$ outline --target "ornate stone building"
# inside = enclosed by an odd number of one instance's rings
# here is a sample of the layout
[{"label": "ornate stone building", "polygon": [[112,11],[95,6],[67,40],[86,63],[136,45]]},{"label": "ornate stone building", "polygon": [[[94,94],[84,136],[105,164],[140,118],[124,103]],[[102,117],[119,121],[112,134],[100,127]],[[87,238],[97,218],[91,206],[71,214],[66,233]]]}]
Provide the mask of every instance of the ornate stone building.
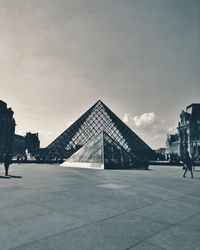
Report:
[{"label": "ornate stone building", "polygon": [[192,104],[188,106],[187,105],[186,111],[183,110],[180,115],[180,120],[177,127],[178,131],[178,143],[179,141],[178,149],[178,153],[181,157],[188,151],[190,155],[194,158],[198,160],[200,159],[200,104]]},{"label": "ornate stone building", "polygon": [[5,153],[12,153],[13,137],[14,139],[15,127],[16,125],[13,116],[14,113],[11,108],[7,108],[7,104],[5,102],[1,101],[0,102],[0,156],[1,160],[3,156]]},{"label": "ornate stone building", "polygon": [[200,104],[189,104],[191,105],[187,106],[185,112],[183,109],[180,115],[180,119],[177,127],[178,133],[174,134],[167,134],[166,149],[166,159],[169,160],[175,160],[180,157],[181,158],[186,154],[184,153],[189,152],[190,156],[195,160],[200,160]]}]

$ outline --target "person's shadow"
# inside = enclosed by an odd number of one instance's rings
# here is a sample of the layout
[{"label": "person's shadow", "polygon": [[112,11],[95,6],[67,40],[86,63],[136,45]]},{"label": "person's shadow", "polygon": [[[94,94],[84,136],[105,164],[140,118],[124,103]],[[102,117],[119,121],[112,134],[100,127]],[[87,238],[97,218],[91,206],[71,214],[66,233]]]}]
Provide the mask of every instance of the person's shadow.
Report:
[{"label": "person's shadow", "polygon": [[0,176],[0,179],[10,179],[10,177],[8,176]]},{"label": "person's shadow", "polygon": [[8,177],[13,178],[24,178],[21,176],[9,175],[8,176]]},{"label": "person's shadow", "polygon": [[17,178],[24,178],[22,176],[8,175],[6,176],[0,176],[0,179],[4,179]]}]

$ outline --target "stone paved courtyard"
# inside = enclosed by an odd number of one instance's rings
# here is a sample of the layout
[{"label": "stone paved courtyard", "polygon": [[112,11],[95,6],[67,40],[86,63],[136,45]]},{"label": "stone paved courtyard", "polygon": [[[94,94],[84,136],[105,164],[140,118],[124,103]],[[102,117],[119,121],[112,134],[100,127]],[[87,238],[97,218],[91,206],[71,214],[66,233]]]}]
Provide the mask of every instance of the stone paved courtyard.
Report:
[{"label": "stone paved courtyard", "polygon": [[53,165],[44,165],[24,164],[18,165],[12,164],[10,174],[14,176],[7,180],[3,176],[3,165],[0,165],[0,250],[10,249],[23,250],[62,250],[66,249],[85,250],[101,249],[106,250],[123,249],[142,250],[184,249],[193,250],[200,249],[200,172],[194,172],[195,179],[187,178],[182,178],[183,170],[179,167],[173,167],[151,166],[149,171],[135,170],[99,170],[66,168]]}]

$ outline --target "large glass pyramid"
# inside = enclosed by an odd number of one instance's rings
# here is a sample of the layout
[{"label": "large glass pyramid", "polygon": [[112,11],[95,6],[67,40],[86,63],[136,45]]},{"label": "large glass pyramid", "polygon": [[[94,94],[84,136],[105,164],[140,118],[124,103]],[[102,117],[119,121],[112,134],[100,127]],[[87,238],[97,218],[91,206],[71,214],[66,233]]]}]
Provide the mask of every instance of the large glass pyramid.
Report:
[{"label": "large glass pyramid", "polygon": [[104,132],[124,150],[129,156],[133,156],[139,159],[145,159],[150,158],[154,151],[143,141],[124,123],[103,103],[100,100],[96,103],[85,113],[67,129],[46,148],[48,152],[52,155],[56,157],[64,157],[66,160],[70,157],[92,139],[96,137]]}]

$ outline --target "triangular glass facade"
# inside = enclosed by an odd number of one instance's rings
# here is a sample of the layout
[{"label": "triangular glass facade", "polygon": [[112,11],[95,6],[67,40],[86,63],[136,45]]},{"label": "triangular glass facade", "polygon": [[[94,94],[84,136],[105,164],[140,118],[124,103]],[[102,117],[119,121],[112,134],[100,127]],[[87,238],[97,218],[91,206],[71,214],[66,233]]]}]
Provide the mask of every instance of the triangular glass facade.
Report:
[{"label": "triangular glass facade", "polygon": [[103,152],[104,152],[103,156],[104,160],[104,168],[106,169],[129,168],[134,167],[135,158],[133,154],[124,149],[121,145],[105,132],[103,132],[103,144],[104,148]]},{"label": "triangular glass facade", "polygon": [[124,149],[128,153],[136,156],[142,158],[146,158],[150,156],[153,152],[151,148],[146,144],[125,124],[104,104],[100,101],[98,101],[84,114],[65,131],[55,140],[47,147],[48,152],[49,152],[53,155],[58,156],[62,155],[66,158],[68,158],[94,137],[103,132],[104,131]]},{"label": "triangular glass facade", "polygon": [[89,141],[82,147],[77,151],[69,158],[68,158],[66,162],[78,162],[97,163],[104,163],[104,159],[103,155],[104,153],[103,140],[103,133],[100,133],[100,134],[94,137]]},{"label": "triangular glass facade", "polygon": [[95,136],[69,158],[61,166],[72,167],[82,167],[86,166],[88,168],[98,168],[109,169],[124,168],[128,168],[133,167],[133,156],[129,153],[113,139],[104,131],[96,136]]}]

